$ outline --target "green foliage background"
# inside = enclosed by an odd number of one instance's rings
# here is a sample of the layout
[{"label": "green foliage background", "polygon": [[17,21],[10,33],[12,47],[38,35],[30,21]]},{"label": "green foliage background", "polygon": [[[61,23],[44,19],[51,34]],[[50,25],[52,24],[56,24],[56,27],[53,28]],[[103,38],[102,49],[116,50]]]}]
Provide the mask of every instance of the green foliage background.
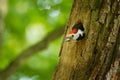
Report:
[{"label": "green foliage background", "polygon": [[[1,71],[5,69],[10,63],[12,61],[18,56],[19,56],[22,51],[31,46],[42,40],[49,32],[58,27],[63,27],[66,23],[67,20],[69,16],[72,3],[72,0],[9,0],[8,3],[8,10],[7,14],[5,18],[5,25],[4,32],[3,37],[4,35],[4,41],[2,50],[2,54],[0,62],[0,69]],[[26,60],[25,60],[23,65],[13,74],[10,76],[9,80],[50,80],[56,65],[57,65],[58,59],[58,55],[61,43],[61,38],[60,38],[55,41],[49,44],[49,47],[43,51],[38,52],[37,54],[33,55]]]}]

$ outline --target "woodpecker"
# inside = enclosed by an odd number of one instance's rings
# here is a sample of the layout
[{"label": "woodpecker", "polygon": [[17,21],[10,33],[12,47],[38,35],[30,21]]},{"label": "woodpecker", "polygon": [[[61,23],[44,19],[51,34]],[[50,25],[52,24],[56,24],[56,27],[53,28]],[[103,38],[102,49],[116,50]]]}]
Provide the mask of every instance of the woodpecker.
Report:
[{"label": "woodpecker", "polygon": [[85,37],[84,27],[83,27],[82,23],[79,23],[77,24],[72,27],[72,31],[66,35],[66,37],[65,41],[76,40],[76,41],[81,40]]}]

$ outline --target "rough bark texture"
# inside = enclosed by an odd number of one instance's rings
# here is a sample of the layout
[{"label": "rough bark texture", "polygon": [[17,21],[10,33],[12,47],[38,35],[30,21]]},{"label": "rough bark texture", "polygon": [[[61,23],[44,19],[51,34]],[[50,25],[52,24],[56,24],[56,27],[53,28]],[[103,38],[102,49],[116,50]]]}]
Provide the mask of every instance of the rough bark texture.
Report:
[{"label": "rough bark texture", "polygon": [[63,42],[62,47],[60,53],[60,59],[57,67],[53,76],[53,80],[105,80],[106,78],[107,73],[110,69],[112,63],[113,64],[116,59],[120,58],[118,55],[120,54],[120,10],[120,1],[118,0],[74,0],[70,16],[67,24],[66,27],[65,35],[71,30],[72,26],[79,22],[82,22],[84,26],[86,35],[84,39],[79,41],[77,41]]}]

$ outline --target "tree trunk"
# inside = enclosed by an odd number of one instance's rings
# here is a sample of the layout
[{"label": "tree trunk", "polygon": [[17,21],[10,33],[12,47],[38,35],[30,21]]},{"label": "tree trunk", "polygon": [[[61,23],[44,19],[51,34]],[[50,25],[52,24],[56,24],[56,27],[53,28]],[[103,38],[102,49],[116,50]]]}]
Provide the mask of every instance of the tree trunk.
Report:
[{"label": "tree trunk", "polygon": [[4,30],[3,32],[4,26],[4,18],[6,14],[7,10],[7,0],[0,0],[0,56],[2,52],[2,48],[1,50],[3,42],[3,34]]},{"label": "tree trunk", "polygon": [[[66,27],[65,35],[71,30],[72,26],[79,22],[82,22],[85,29],[85,34],[86,34],[85,38],[79,41],[76,41],[64,42],[64,39],[63,41],[62,48],[61,46],[60,59],[58,65],[53,76],[53,80],[106,80],[104,79],[110,80],[114,80],[112,79],[114,75],[112,73],[110,77],[109,74],[110,73],[115,69],[118,70],[118,64],[116,68],[115,64],[116,60],[119,64],[120,52],[120,1],[118,0],[74,0],[70,16],[67,24]],[[116,74],[119,72],[118,71],[114,73]],[[113,79],[116,80],[118,79]]]}]

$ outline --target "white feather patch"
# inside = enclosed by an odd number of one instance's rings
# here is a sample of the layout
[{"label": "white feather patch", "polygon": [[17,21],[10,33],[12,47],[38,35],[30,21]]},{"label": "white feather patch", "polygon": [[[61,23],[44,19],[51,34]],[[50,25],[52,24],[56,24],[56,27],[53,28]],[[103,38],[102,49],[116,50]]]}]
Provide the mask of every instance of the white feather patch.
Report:
[{"label": "white feather patch", "polygon": [[73,39],[76,40],[78,39],[79,35],[83,36],[84,32],[85,31],[79,30],[78,31],[76,34],[71,34],[73,35]]}]

